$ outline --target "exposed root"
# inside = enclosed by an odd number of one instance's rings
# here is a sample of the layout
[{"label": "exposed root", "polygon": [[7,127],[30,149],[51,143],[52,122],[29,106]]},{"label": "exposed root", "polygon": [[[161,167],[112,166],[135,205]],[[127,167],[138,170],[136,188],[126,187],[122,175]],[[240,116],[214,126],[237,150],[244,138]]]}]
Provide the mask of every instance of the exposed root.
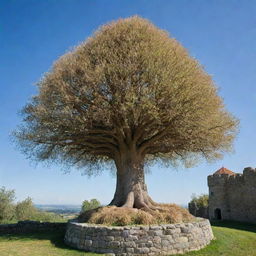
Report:
[{"label": "exposed root", "polygon": [[126,194],[125,199],[124,201],[123,197],[125,196],[115,196],[109,205],[110,206],[114,206],[126,208],[133,208],[142,209],[147,211],[161,209],[157,206],[159,205],[153,201],[148,194],[146,190],[142,190],[140,186],[139,185],[137,189]]},{"label": "exposed root", "polygon": [[194,220],[194,216],[193,216],[185,209],[181,207],[174,204],[157,204],[157,206],[153,206],[149,207],[148,205],[140,209],[132,208],[123,206],[123,207],[110,206],[104,207],[99,208],[82,213],[79,217],[79,222],[85,222],[99,224],[114,225],[118,225],[122,226],[124,225],[145,224],[143,225],[150,224],[179,223],[186,222]]},{"label": "exposed root", "polygon": [[121,207],[124,207],[133,208],[134,203],[135,199],[134,196],[134,192],[132,191],[128,193],[126,201]]}]

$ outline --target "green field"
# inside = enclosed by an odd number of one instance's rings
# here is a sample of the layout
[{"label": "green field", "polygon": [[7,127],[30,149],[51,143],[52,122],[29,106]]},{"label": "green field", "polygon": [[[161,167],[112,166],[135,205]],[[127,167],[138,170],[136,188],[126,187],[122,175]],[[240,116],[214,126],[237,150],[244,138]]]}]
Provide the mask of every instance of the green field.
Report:
[{"label": "green field", "polygon": [[186,255],[190,256],[194,255],[199,256],[256,256],[256,225],[242,223],[230,222],[216,222],[218,223],[212,223],[213,232],[217,240],[212,241],[210,245],[200,251],[187,253]]},{"label": "green field", "polygon": [[[36,233],[24,235],[6,235],[0,236],[0,255],[3,256],[85,256],[96,255],[98,254],[87,253],[67,247],[63,242],[63,233],[59,232],[51,233],[46,232],[42,233]],[[231,222],[220,222],[218,223],[213,223],[213,231],[216,238],[209,246],[197,252],[191,252],[184,255],[211,256],[256,256],[256,225]]]}]

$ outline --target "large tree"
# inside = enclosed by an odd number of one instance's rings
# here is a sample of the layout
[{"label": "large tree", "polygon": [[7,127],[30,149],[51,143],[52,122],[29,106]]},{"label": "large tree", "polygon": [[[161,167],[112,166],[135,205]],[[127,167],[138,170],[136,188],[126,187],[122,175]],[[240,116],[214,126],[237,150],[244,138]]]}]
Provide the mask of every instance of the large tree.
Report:
[{"label": "large tree", "polygon": [[38,84],[39,92],[23,109],[24,123],[16,132],[19,143],[28,155],[40,160],[56,160],[68,164],[85,167],[89,165],[111,161],[115,163],[117,176],[116,191],[111,205],[140,208],[153,208],[155,204],[148,194],[144,178],[144,165],[150,161],[159,160],[187,160],[195,157],[213,159],[221,156],[223,152],[230,150],[236,133],[237,121],[232,115],[225,110],[223,100],[217,95],[218,91],[211,78],[194,58],[190,57],[186,49],[166,32],[157,28],[148,21],[137,16],[116,21],[103,26],[84,42],[57,60],[49,72],[45,74]]}]

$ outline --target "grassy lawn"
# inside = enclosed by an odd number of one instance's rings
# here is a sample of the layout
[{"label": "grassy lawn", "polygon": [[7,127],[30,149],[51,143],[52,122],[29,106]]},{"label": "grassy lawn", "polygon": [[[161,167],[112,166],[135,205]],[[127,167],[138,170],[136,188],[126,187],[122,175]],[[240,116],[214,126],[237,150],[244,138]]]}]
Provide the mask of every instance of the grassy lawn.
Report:
[{"label": "grassy lawn", "polygon": [[[61,232],[50,233],[46,232],[38,233],[18,235],[8,235],[0,236],[0,255],[3,256],[83,256],[98,255],[91,253],[87,253],[67,247],[63,242],[63,233]],[[216,240],[204,249],[203,249],[198,252],[191,252],[184,255],[209,256],[256,256],[256,225],[231,222],[217,222],[213,224],[213,229]]]},{"label": "grassy lawn", "polygon": [[234,222],[217,222],[212,224],[213,231],[216,238],[216,240],[212,241],[210,245],[200,251],[187,253],[186,256],[194,255],[199,256],[256,256],[256,225]]},{"label": "grassy lawn", "polygon": [[96,255],[98,254],[88,253],[84,252],[73,249],[65,245],[63,241],[64,237],[63,232],[58,231],[53,233],[47,232],[13,235],[0,235],[0,256],[87,256]]}]

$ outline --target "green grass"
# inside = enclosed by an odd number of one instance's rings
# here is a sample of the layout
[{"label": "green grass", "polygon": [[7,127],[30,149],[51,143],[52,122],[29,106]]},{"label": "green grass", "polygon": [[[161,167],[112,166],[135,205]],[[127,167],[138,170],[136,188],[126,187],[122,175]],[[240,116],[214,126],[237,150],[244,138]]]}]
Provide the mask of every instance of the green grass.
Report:
[{"label": "green grass", "polygon": [[216,222],[212,224],[213,232],[216,239],[212,241],[210,245],[200,251],[192,252],[185,254],[187,256],[193,255],[198,256],[256,256],[256,225],[236,222]]},{"label": "green grass", "polygon": [[[0,236],[0,255],[3,256],[87,256],[98,255],[96,254],[83,252],[70,248],[63,243],[63,232],[57,232],[52,233],[46,232],[15,235],[4,235]],[[197,256],[256,256],[256,225],[233,222],[215,222],[213,225],[213,231],[216,238],[210,245],[200,251],[187,253],[186,256],[194,255]]]},{"label": "green grass", "polygon": [[97,255],[92,253],[88,253],[71,248],[65,245],[63,241],[64,237],[64,233],[60,231],[53,232],[44,232],[27,234],[9,235],[0,235],[0,256],[90,256]]}]

